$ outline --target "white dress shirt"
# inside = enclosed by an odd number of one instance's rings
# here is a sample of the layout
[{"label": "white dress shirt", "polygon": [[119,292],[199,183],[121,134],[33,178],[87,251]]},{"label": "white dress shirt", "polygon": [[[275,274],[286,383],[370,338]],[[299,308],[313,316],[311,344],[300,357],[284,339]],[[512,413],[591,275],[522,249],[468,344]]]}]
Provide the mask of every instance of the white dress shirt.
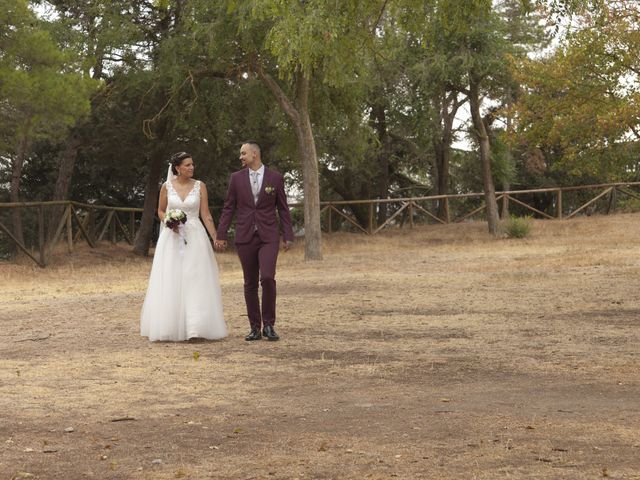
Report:
[{"label": "white dress shirt", "polygon": [[[253,184],[253,177],[257,172],[257,194],[254,193],[254,199],[257,204],[257,199],[262,188],[265,168],[264,164],[256,171],[249,168],[249,172],[250,182]],[[253,193],[253,185],[251,186]]]}]

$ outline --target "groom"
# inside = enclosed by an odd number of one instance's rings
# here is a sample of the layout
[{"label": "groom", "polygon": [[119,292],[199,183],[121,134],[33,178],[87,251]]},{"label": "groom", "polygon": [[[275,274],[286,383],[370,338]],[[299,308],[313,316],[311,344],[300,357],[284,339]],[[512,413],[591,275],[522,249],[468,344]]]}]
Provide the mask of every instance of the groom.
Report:
[{"label": "groom", "polygon": [[[217,238],[214,245],[219,251],[227,248],[227,234],[233,215],[237,211],[235,242],[244,275],[244,294],[251,331],[245,338],[246,341],[260,340],[263,336],[272,341],[280,339],[274,329],[276,318],[276,285],[275,276],[277,259],[280,243],[278,223],[278,216],[284,230],[284,250],[287,251],[293,243],[293,235],[291,219],[284,188],[284,179],[280,173],[266,168],[262,163],[260,147],[256,142],[248,141],[241,146],[239,158],[245,168],[232,174],[229,181],[228,190],[217,231]],[[262,287],[262,310],[258,295],[258,279]]]}]

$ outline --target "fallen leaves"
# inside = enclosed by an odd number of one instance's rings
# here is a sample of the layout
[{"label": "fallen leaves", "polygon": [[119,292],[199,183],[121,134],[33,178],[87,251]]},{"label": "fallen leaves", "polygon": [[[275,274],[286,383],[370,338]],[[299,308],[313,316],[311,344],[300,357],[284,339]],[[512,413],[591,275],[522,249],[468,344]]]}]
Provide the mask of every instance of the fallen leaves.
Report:
[{"label": "fallen leaves", "polygon": [[10,479],[13,480],[24,479],[29,478],[35,478],[35,476],[29,472],[19,471]]}]

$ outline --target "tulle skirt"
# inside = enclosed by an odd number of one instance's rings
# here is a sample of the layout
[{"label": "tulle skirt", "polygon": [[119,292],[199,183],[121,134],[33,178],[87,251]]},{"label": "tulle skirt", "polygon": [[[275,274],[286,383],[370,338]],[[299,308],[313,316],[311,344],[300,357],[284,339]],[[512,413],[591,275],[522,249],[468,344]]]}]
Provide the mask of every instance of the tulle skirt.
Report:
[{"label": "tulle skirt", "polygon": [[162,228],[155,250],[148,287],[141,314],[140,329],[141,335],[148,337],[152,341],[181,341],[197,337],[209,339],[219,339],[227,336],[227,328],[224,318],[218,268],[210,242],[199,218],[186,222],[183,231],[186,245],[180,235],[167,228]]}]

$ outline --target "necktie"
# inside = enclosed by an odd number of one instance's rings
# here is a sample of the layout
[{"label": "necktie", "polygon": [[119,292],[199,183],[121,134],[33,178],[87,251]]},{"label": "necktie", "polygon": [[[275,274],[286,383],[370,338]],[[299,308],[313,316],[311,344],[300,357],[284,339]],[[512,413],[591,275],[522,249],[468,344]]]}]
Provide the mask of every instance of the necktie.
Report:
[{"label": "necktie", "polygon": [[259,172],[255,171],[249,173],[251,173],[251,185],[252,191],[254,198],[255,203],[257,203],[259,195],[259,190],[260,192],[258,179],[259,177]]}]

